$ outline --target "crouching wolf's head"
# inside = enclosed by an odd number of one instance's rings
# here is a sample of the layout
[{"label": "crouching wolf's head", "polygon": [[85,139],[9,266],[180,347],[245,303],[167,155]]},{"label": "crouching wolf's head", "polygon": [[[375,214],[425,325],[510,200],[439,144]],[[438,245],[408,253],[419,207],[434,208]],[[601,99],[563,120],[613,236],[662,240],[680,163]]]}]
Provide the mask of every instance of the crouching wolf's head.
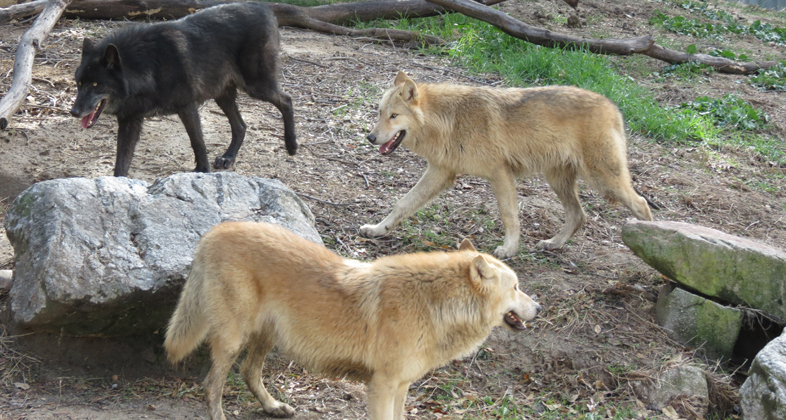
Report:
[{"label": "crouching wolf's head", "polygon": [[82,128],[89,128],[93,126],[108,104],[110,104],[109,112],[113,111],[111,102],[124,96],[127,89],[123,76],[121,60],[118,50],[113,44],[103,45],[95,45],[90,39],[84,38],[82,60],[76,72],[75,78],[77,85],[77,97],[70,112],[74,117],[81,118]]},{"label": "crouching wolf's head", "polygon": [[420,102],[418,88],[414,81],[408,78],[404,72],[400,71],[394,81],[394,86],[384,94],[379,104],[379,116],[378,121],[367,138],[372,144],[380,146],[379,150],[381,154],[386,155],[390,154],[403,142],[415,138],[423,122],[423,114],[419,106]]},{"label": "crouching wolf's head", "polygon": [[[533,319],[541,311],[541,306],[526,294],[519,289],[519,280],[514,271],[501,261],[489,255],[479,253],[471,261],[469,269],[469,279],[474,289],[484,296],[484,300],[487,304],[487,316],[494,320],[494,326],[504,326],[515,332],[527,329],[525,322]],[[459,251],[470,251],[477,252],[469,240],[465,239],[459,247]]]}]

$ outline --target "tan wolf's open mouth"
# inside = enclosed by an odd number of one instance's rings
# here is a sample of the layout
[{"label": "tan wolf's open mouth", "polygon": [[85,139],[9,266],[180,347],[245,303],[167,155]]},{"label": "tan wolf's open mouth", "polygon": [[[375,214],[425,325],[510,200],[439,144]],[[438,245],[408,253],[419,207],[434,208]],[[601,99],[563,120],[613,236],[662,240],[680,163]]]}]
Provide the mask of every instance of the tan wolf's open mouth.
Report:
[{"label": "tan wolf's open mouth", "polygon": [[380,146],[379,150],[382,155],[387,155],[393,152],[397,148],[404,138],[406,134],[406,130],[401,130],[388,142]]}]

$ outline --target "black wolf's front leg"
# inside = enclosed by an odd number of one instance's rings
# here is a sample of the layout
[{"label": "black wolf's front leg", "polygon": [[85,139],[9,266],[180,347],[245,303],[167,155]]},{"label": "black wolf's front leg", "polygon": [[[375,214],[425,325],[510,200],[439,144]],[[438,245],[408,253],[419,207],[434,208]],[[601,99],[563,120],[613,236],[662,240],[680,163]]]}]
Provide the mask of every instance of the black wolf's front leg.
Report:
[{"label": "black wolf's front leg", "polygon": [[118,117],[118,130],[117,147],[116,162],[114,172],[114,176],[127,176],[131,161],[134,153],[135,147],[139,139],[143,121],[142,117],[133,116],[135,117],[122,118]]},{"label": "black wolf's front leg", "polygon": [[178,115],[185,127],[190,140],[191,145],[195,155],[196,166],[194,172],[210,172],[207,155],[206,147],[204,142],[200,119],[197,106],[194,102],[182,108],[177,110]]}]

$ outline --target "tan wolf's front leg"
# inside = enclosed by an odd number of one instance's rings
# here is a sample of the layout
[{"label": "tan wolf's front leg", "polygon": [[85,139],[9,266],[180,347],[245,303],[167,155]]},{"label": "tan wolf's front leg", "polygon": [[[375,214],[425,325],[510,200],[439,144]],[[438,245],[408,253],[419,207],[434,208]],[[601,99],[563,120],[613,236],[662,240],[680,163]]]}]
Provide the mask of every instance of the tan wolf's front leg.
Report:
[{"label": "tan wolf's front leg", "polygon": [[[378,374],[375,374],[368,384],[368,408],[370,420],[402,420],[395,417],[397,413],[395,405],[396,401],[397,387],[396,381],[389,377]],[[398,411],[403,415],[403,405]]]},{"label": "tan wolf's front leg", "polygon": [[376,225],[363,225],[360,229],[361,235],[372,238],[382,236],[386,234],[403,220],[415,213],[416,211],[441,192],[449,187],[454,183],[455,177],[455,173],[443,168],[429,164],[427,169],[419,181],[393,208],[390,214],[380,223]]},{"label": "tan wolf's front leg", "polygon": [[489,179],[494,194],[497,199],[502,221],[505,229],[505,235],[503,245],[495,249],[494,254],[498,258],[503,259],[513,257],[518,251],[520,232],[520,222],[518,212],[518,203],[515,182],[515,177],[506,169],[501,169],[493,173],[493,178]]},{"label": "tan wolf's front leg", "polygon": [[404,412],[406,397],[409,389],[410,383],[401,383],[396,391],[394,403],[394,420],[405,420]]}]

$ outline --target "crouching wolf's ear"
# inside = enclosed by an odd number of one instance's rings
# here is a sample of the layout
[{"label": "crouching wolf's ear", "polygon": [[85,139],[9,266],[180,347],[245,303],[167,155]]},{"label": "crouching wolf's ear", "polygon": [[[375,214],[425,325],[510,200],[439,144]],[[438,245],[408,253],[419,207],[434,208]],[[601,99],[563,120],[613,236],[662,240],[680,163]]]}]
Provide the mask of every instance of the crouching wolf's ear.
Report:
[{"label": "crouching wolf's ear", "polygon": [[403,84],[408,78],[406,74],[402,71],[399,71],[394,81],[394,86],[399,86]]},{"label": "crouching wolf's ear", "polygon": [[483,255],[478,255],[470,262],[469,273],[470,281],[477,290],[482,292],[487,290],[490,285],[488,282],[492,280],[496,277],[496,269],[490,265]]},{"label": "crouching wolf's ear", "polygon": [[468,238],[464,238],[458,247],[459,252],[460,251],[477,251],[476,249]]}]

